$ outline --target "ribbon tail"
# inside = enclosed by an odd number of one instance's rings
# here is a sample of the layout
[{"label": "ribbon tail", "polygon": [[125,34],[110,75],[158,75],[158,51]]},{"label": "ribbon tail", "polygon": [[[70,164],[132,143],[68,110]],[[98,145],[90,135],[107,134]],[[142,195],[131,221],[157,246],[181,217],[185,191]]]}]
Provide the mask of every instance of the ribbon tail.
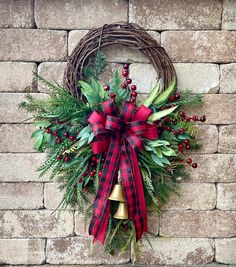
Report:
[{"label": "ribbon tail", "polygon": [[139,167],[138,160],[136,154],[133,150],[131,150],[132,158],[132,165],[134,170],[135,178],[135,180],[134,178],[136,190],[138,197],[138,201],[139,201],[142,213],[143,221],[143,232],[147,232],[148,231],[147,222],[147,211],[145,198],[143,185],[142,178]]},{"label": "ribbon tail", "polygon": [[110,211],[110,202],[108,199],[111,190],[114,183],[114,179],[118,165],[120,156],[120,138],[119,134],[113,134],[111,138],[111,142],[110,143],[109,148],[105,162],[103,167],[102,176],[100,180],[95,200],[93,206],[93,216],[89,228],[89,234],[94,236],[94,241],[99,240],[103,245],[106,237],[106,232],[108,224]]}]

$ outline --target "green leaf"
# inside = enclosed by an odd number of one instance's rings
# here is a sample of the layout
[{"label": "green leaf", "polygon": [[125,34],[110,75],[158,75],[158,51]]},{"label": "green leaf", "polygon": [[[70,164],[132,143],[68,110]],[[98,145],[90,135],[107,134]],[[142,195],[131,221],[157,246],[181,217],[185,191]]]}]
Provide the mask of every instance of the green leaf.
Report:
[{"label": "green leaf", "polygon": [[94,137],[94,132],[91,132],[88,139],[88,144],[91,143]]},{"label": "green leaf", "polygon": [[48,121],[37,121],[36,123],[35,121],[35,126],[38,127],[48,127],[51,123]]},{"label": "green leaf", "polygon": [[163,157],[162,152],[163,151],[159,148],[157,146],[154,150],[156,154],[159,158],[162,158]]},{"label": "green leaf", "polygon": [[36,138],[35,143],[35,147],[36,151],[40,151],[40,149],[42,145],[44,137],[44,134],[40,134],[42,135],[38,135]]},{"label": "green leaf", "polygon": [[153,104],[156,105],[161,105],[167,102],[170,95],[173,94],[176,88],[176,80],[174,79],[169,85],[167,89],[160,95],[154,100]]},{"label": "green leaf", "polygon": [[161,149],[163,154],[167,156],[176,156],[176,154],[174,150],[170,148],[166,147],[162,147]]},{"label": "green leaf", "polygon": [[41,135],[46,131],[43,129],[38,129],[31,134],[31,138],[35,138],[39,136],[40,135]]},{"label": "green leaf", "polygon": [[151,156],[154,162],[159,165],[159,166],[164,167],[164,165],[158,156],[152,153],[151,152]]},{"label": "green leaf", "polygon": [[169,145],[169,142],[168,142],[164,140],[153,140],[146,142],[153,147],[161,146],[165,145]]},{"label": "green leaf", "polygon": [[185,134],[179,134],[177,137],[177,139],[181,140],[188,139],[186,140],[191,140],[191,137],[189,135]]},{"label": "green leaf", "polygon": [[164,157],[160,159],[163,164],[171,165],[171,164],[167,158],[165,157]]},{"label": "green leaf", "polygon": [[166,116],[173,112],[178,106],[176,106],[174,107],[160,111],[152,114],[148,117],[148,121],[153,122],[160,119],[161,118]]},{"label": "green leaf", "polygon": [[149,107],[153,102],[158,95],[159,95],[163,88],[163,83],[160,79],[155,86],[149,94],[143,103],[144,106]]},{"label": "green leaf", "polygon": [[90,124],[88,125],[82,129],[77,137],[77,138],[81,138],[85,133],[90,133],[92,131],[91,128]]},{"label": "green leaf", "polygon": [[94,90],[93,89],[90,84],[87,83],[83,81],[79,81],[80,87],[81,85],[81,90],[84,96],[87,98],[88,102],[96,103],[100,103],[102,100],[102,99],[98,93]]},{"label": "green leaf", "polygon": [[104,99],[105,95],[105,91],[101,83],[98,81],[92,78],[91,79],[91,86],[94,90],[101,98],[102,99]]}]

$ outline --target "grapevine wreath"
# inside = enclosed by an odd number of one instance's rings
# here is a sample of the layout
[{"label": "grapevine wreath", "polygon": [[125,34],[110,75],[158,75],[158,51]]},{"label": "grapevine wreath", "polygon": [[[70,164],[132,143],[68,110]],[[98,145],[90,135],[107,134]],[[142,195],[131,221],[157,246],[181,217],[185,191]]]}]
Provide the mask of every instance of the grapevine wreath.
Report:
[{"label": "grapevine wreath", "polygon": [[[47,151],[48,155],[44,164],[38,168],[41,176],[50,171],[50,179],[56,177],[64,196],[58,208],[60,211],[70,205],[80,212],[84,213],[85,223],[89,221],[89,234],[94,236],[94,240],[99,240],[111,254],[118,250],[124,252],[129,249],[131,243],[135,247],[137,242],[142,236],[148,237],[147,209],[152,208],[158,213],[162,204],[167,202],[171,193],[178,193],[179,185],[178,181],[188,175],[187,166],[198,167],[196,163],[184,153],[192,149],[197,149],[199,145],[195,139],[197,130],[196,121],[204,122],[207,117],[187,116],[182,109],[185,105],[198,104],[202,102],[202,95],[194,95],[189,91],[177,93],[177,81],[173,64],[163,48],[145,31],[135,24],[116,23],[92,30],[79,42],[69,58],[64,78],[64,86],[50,83],[36,74],[37,78],[49,87],[50,91],[47,99],[36,99],[29,95],[19,106],[34,114],[33,119],[37,128],[31,135],[35,140],[35,149],[41,152]],[[139,100],[136,86],[129,75],[130,62],[123,62],[123,71],[116,70],[111,81],[103,85],[99,80],[99,76],[106,69],[106,63],[102,48],[117,44],[141,51],[151,62],[157,73],[157,82],[148,95],[143,101]]]}]

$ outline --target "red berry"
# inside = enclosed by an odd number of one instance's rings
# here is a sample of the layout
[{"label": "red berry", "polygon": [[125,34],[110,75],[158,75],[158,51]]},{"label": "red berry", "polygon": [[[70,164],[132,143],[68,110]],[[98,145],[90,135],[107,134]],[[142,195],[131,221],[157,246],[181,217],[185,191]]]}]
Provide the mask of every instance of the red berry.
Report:
[{"label": "red berry", "polygon": [[178,147],[181,151],[184,147],[182,143],[181,142],[179,145],[178,143]]},{"label": "red berry", "polygon": [[79,180],[79,183],[82,183],[83,181],[83,179],[81,177]]},{"label": "red berry", "polygon": [[64,136],[68,138],[69,137],[69,133],[68,132],[64,132]]},{"label": "red berry", "polygon": [[125,63],[123,66],[124,69],[128,69],[129,68],[129,64]]},{"label": "red berry", "polygon": [[115,98],[116,96],[116,94],[115,93],[111,93],[110,96],[110,98]]},{"label": "red berry", "polygon": [[90,172],[90,176],[93,177],[95,176],[96,172],[94,170]]},{"label": "red berry", "polygon": [[131,84],[132,82],[132,81],[129,77],[126,81],[126,84]]},{"label": "red berry", "polygon": [[96,161],[97,160],[96,156],[94,156],[90,159],[93,161]]},{"label": "red berry", "polygon": [[175,99],[179,99],[180,97],[180,95],[179,94],[175,94]]},{"label": "red berry", "polygon": [[166,108],[168,107],[164,106],[160,109],[163,110],[168,109]]},{"label": "red berry", "polygon": [[197,168],[198,167],[197,163],[193,163],[192,166],[193,168]]},{"label": "red berry", "polygon": [[134,91],[137,89],[137,86],[133,84],[131,87],[131,90]]},{"label": "red berry", "polygon": [[96,159],[96,163],[99,163],[99,159]]},{"label": "red berry", "polygon": [[192,119],[188,117],[184,120],[186,120],[186,122],[190,122],[191,120]]},{"label": "red berry", "polygon": [[185,116],[185,112],[182,111],[178,114],[180,114],[180,116],[184,118]]},{"label": "red berry", "polygon": [[187,144],[186,147],[187,150],[191,150],[189,149],[191,148],[189,144]]},{"label": "red berry", "polygon": [[185,144],[189,144],[189,140],[187,139],[185,139],[184,142]]},{"label": "red berry", "polygon": [[188,164],[191,164],[192,163],[192,159],[190,158],[188,158],[187,161]]},{"label": "red berry", "polygon": [[132,97],[137,97],[138,93],[135,91],[134,90],[131,94]]},{"label": "red berry", "polygon": [[200,121],[203,122],[207,121],[206,120],[206,116],[205,115],[201,117],[200,116]]},{"label": "red berry", "polygon": [[121,83],[121,87],[122,89],[126,89],[127,86],[126,83]]},{"label": "red berry", "polygon": [[69,162],[71,158],[69,158],[71,157],[67,155],[64,159],[65,162]]},{"label": "red berry", "polygon": [[47,134],[51,134],[51,129],[50,128],[46,128],[45,130]]},{"label": "red berry", "polygon": [[75,141],[77,139],[73,136],[69,136],[69,138],[71,141]]},{"label": "red berry", "polygon": [[122,72],[122,76],[125,77],[129,76],[128,75],[128,71],[127,70],[123,70]]},{"label": "red berry", "polygon": [[172,129],[168,126],[164,129],[166,129],[166,131],[170,132],[171,130]]},{"label": "red berry", "polygon": [[178,132],[174,130],[173,133],[176,137],[178,134]]},{"label": "red berry", "polygon": [[110,90],[110,86],[109,85],[105,85],[104,88],[105,91],[109,91]]},{"label": "red berry", "polygon": [[83,177],[86,177],[87,175],[86,171],[85,173],[82,174]]},{"label": "red berry", "polygon": [[58,144],[62,142],[62,139],[60,137],[56,137],[56,144]]},{"label": "red berry", "polygon": [[195,115],[191,118],[195,121],[198,121],[199,120],[198,116]]},{"label": "red berry", "polygon": [[90,165],[91,167],[95,166],[95,162],[91,162]]},{"label": "red berry", "polygon": [[99,171],[98,176],[101,177],[102,175],[102,171]]},{"label": "red berry", "polygon": [[184,129],[182,128],[179,129],[180,134],[184,134]]},{"label": "red berry", "polygon": [[170,116],[169,118],[168,116],[164,118],[165,123],[166,122],[169,122],[170,120]]},{"label": "red berry", "polygon": [[185,160],[182,159],[180,159],[179,162],[181,163]]},{"label": "red berry", "polygon": [[170,101],[174,101],[175,100],[175,96],[170,96],[169,99]]},{"label": "red berry", "polygon": [[176,118],[172,120],[174,124],[177,124],[177,119]]},{"label": "red berry", "polygon": [[57,160],[62,160],[62,155],[58,155],[57,158]]},{"label": "red berry", "polygon": [[57,130],[53,132],[52,135],[54,136],[58,136],[58,131]]},{"label": "red berry", "polygon": [[58,119],[57,121],[56,119],[56,124],[58,124],[59,125],[63,123],[63,122]]},{"label": "red berry", "polygon": [[130,100],[131,103],[134,103],[135,101],[134,97],[133,99],[132,97]]}]

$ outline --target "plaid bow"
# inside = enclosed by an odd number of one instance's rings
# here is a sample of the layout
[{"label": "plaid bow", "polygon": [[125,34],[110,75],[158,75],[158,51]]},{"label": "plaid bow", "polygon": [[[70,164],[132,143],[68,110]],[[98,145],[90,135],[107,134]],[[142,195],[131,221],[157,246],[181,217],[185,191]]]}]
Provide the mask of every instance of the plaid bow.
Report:
[{"label": "plaid bow", "polygon": [[109,100],[102,103],[102,107],[103,115],[95,111],[91,114],[88,120],[92,127],[95,137],[101,139],[92,143],[93,153],[97,154],[108,150],[103,168],[102,175],[100,180],[98,189],[93,206],[93,216],[89,228],[89,234],[94,236],[94,240],[100,240],[103,245],[106,237],[106,232],[109,218],[110,208],[110,201],[108,198],[115,181],[117,170],[119,169],[123,188],[129,212],[129,217],[133,222],[135,227],[137,241],[141,238],[143,232],[147,232],[147,213],[142,181],[136,153],[143,149],[141,134],[146,138],[153,139],[158,139],[157,127],[149,125],[145,122],[148,117],[152,112],[149,108],[142,106],[136,111],[133,103],[124,102],[118,118],[115,104],[113,100]]}]

